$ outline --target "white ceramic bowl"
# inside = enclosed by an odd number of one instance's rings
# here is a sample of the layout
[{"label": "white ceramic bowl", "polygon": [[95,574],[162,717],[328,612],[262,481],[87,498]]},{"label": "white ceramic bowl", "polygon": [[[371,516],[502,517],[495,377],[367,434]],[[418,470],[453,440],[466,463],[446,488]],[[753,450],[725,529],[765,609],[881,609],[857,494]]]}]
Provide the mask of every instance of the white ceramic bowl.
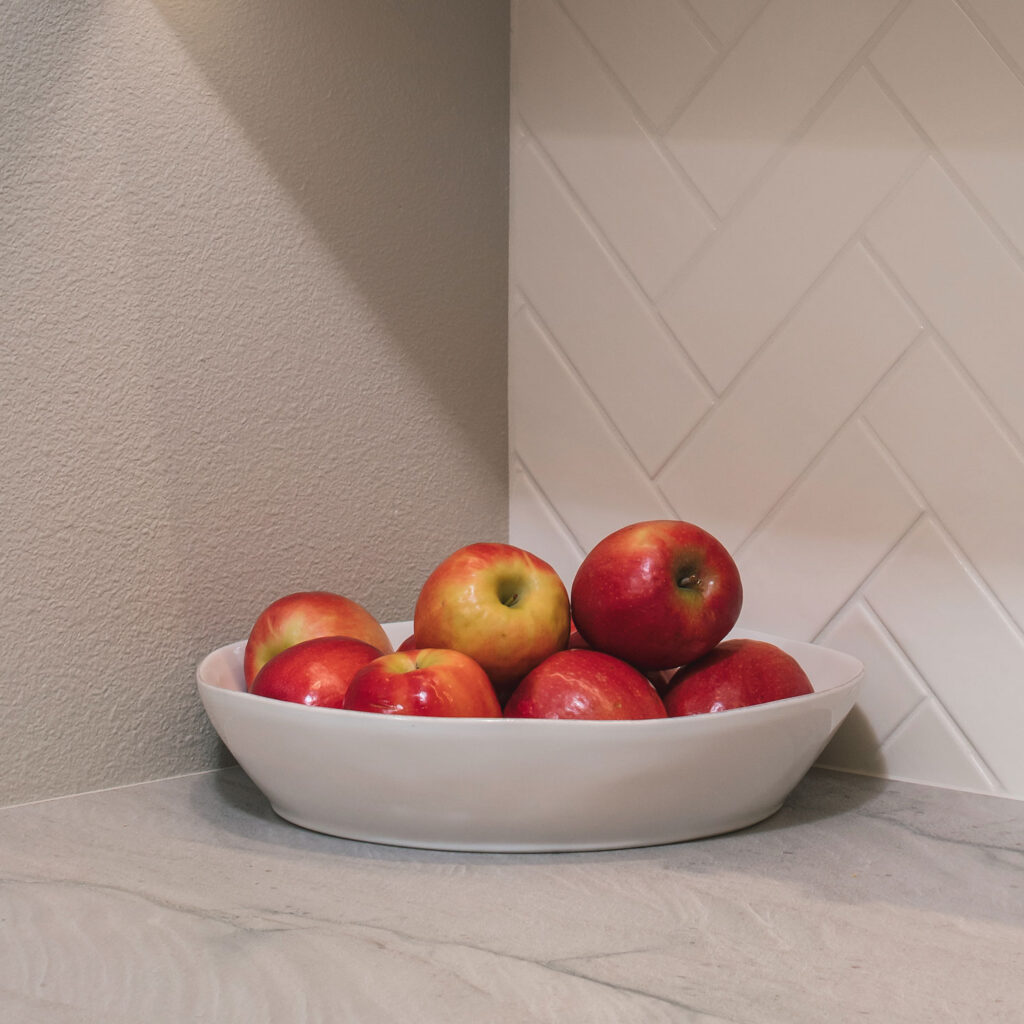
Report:
[{"label": "white ceramic bowl", "polygon": [[[737,631],[776,643],[797,658],[813,682],[815,693],[778,702],[706,715],[643,721],[580,721],[425,718],[313,708],[245,693],[242,663],[244,640],[213,651],[197,667],[198,690],[209,718],[228,748],[280,817],[305,828],[347,838],[405,846],[464,851],[577,851],[663,844],[717,834],[748,826],[773,814],[810,767],[852,707],[864,667],[851,656],[819,646]],[[395,644],[411,633],[409,622],[385,626]]]}]

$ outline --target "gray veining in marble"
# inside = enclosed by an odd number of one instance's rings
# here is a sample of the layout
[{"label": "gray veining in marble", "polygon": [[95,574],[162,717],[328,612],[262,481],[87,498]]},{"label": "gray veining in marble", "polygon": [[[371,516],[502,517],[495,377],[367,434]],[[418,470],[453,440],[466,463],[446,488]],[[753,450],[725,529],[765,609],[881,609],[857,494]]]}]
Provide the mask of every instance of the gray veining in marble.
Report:
[{"label": "gray veining in marble", "polygon": [[774,818],[736,834],[671,846],[601,853],[537,855],[443,853],[360,844],[304,831],[279,820],[239,769],[228,770],[0,810],[0,1019],[46,1024],[367,1022],[472,1022],[816,1024],[827,1021],[940,1022],[1024,1022],[1024,803],[814,770]]}]

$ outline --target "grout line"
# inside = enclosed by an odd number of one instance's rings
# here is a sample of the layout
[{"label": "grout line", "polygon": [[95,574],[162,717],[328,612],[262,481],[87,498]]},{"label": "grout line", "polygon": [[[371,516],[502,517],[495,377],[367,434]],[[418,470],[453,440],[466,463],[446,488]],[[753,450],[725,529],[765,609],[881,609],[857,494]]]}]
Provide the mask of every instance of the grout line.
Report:
[{"label": "grout line", "polygon": [[[850,60],[837,72],[836,76],[793,128],[779,140],[774,151],[724,212],[715,211],[715,215],[725,227],[757,197],[766,182],[837,98],[853,77],[866,65],[870,52],[912,0],[901,0]],[[716,236],[712,235],[700,245],[655,298],[659,304],[680,286],[686,279],[714,242]],[[763,14],[766,4],[751,23],[752,26]]]},{"label": "grout line", "polygon": [[995,773],[982,754],[966,735],[935,693],[929,688],[928,695],[893,728],[883,741],[878,744],[876,751],[881,763],[886,764],[886,746],[899,741],[901,735],[911,727],[914,719],[922,713],[926,705],[931,703],[935,710],[966,749],[968,756],[974,760],[975,766],[990,785],[988,795],[1003,795],[1007,793],[1007,788]]},{"label": "grout line", "polygon": [[[824,264],[793,302],[779,321],[735,372],[733,376],[719,394],[719,400],[725,399],[737,381],[772,342],[778,334],[782,332],[796,316],[803,305],[850,249],[860,241],[864,228],[901,190],[928,158],[925,151],[916,160],[912,161],[881,200],[866,213],[860,224],[849,237]],[[694,259],[701,258],[709,245],[713,243],[716,236],[712,235],[696,252]],[[691,269],[696,263],[692,261],[687,266]],[[677,277],[675,281],[677,285],[683,278]]]},{"label": "grout line", "polygon": [[[565,6],[563,0],[554,0],[581,43],[600,68],[628,109],[638,129],[662,161],[677,178],[681,186],[698,204],[714,229],[721,219],[690,177],[666,149],[662,138],[679,115],[673,110],[663,126],[656,124],[644,111],[620,77]],[[696,85],[677,104],[681,111],[689,104],[709,76],[703,76]],[[717,68],[718,60],[712,60],[711,69]]]},{"label": "grout line", "polygon": [[[516,450],[513,454],[513,470],[518,469],[543,501],[548,512],[557,525],[564,533],[565,537],[575,549],[581,561],[587,552],[587,548],[576,535],[559,511],[542,485],[521,455]],[[568,581],[567,586],[572,582]]]},{"label": "grout line", "polygon": [[[838,440],[841,433],[847,429],[862,429],[870,443],[878,436],[863,417],[862,408],[876,388],[872,388],[855,410],[842,423],[750,532],[735,548],[735,557],[740,558],[744,549],[760,534],[770,527],[800,485],[828,455]],[[931,511],[927,503],[887,450],[879,443],[881,456],[896,472],[896,476],[918,506],[918,513],[878,560],[866,576],[857,583],[844,601],[817,631],[816,636],[826,629],[845,607],[854,600],[882,563],[886,561],[923,516]],[[917,342],[916,338],[892,365],[897,364]]]},{"label": "grout line", "polygon": [[[1024,626],[1013,616],[956,539],[955,534],[945,522],[939,512],[930,504],[891,450],[867,419],[863,423],[882,454],[886,457],[913,494],[923,503],[926,516],[940,534],[959,564],[964,573],[991,604],[998,617],[1013,635],[1024,645]],[[879,566],[891,557],[893,549],[879,562]],[[860,586],[865,586],[873,575],[874,570]]]},{"label": "grout line", "polygon": [[920,136],[928,148],[928,154],[946,175],[976,215],[985,225],[1018,266],[1024,269],[1024,252],[1008,234],[997,218],[980,200],[969,183],[957,170],[945,155],[942,149],[903,102],[899,95],[889,84],[880,70],[869,60],[865,65],[875,81],[889,100]]},{"label": "grout line", "polygon": [[665,142],[663,134],[657,137],[647,136],[658,156],[672,175],[678,179],[681,185],[696,201],[704,215],[711,224],[712,230],[708,237],[699,243],[694,252],[683,264],[660,291],[658,296],[651,295],[652,302],[663,297],[684,272],[685,268],[691,265],[698,253],[703,252],[706,247],[717,234],[726,219],[713,206],[702,190]]},{"label": "grout line", "polygon": [[893,634],[875,608],[867,594],[862,594],[861,598],[864,606],[904,659],[926,691],[926,696],[911,709],[878,744],[878,751],[884,760],[885,755],[883,747],[894,739],[909,726],[910,722],[920,711],[929,698],[952,731],[956,734],[967,749],[973,754],[982,773],[995,788],[1007,792],[1007,787],[977,747],[969,738],[942,700],[928,683],[927,678],[904,647]]},{"label": "grout line", "polygon": [[734,381],[742,375],[765,347],[788,325],[812,294],[847,253],[860,242],[863,227],[877,216],[878,211],[891,201],[913,176],[926,159],[928,154],[923,154],[916,160],[912,161],[882,199],[866,213],[859,226],[837,250],[833,257],[828,261],[795,300],[782,319],[771,331],[765,340],[737,371],[733,379],[723,392],[724,395],[731,387]]},{"label": "grout line", "polygon": [[[932,330],[932,325],[929,318],[903,283],[901,279],[890,266],[862,226],[859,239],[860,244],[878,272],[898,295],[924,330]],[[885,202],[879,206],[869,219],[865,222],[865,226],[896,200],[899,190],[895,188]],[[913,173],[917,174],[917,167]]]},{"label": "grout line", "polygon": [[[867,427],[874,436],[874,432],[864,417],[864,409],[879,386],[907,356],[910,351],[919,345],[926,332],[922,330],[915,335],[850,412],[823,443],[805,466],[793,479],[756,524],[736,547],[736,555],[740,554],[754,538],[772,524],[794,493],[826,458],[846,430],[861,426]],[[929,509],[928,504],[915,487],[907,487],[922,511]],[[900,476],[906,483],[909,479],[901,472]]]},{"label": "grout line", "polygon": [[973,27],[983,38],[1014,75],[1024,84],[1024,68],[1007,48],[1002,43],[999,38],[987,23],[983,15],[976,10],[970,0],[951,0],[955,5],[959,7],[966,18],[971,22]]},{"label": "grout line", "polygon": [[960,376],[964,378],[972,395],[984,409],[994,431],[1012,448],[1024,467],[1024,438],[1006,420],[1003,414],[993,402],[943,334],[936,330],[933,335],[938,346]]},{"label": "grout line", "polygon": [[[520,286],[520,290],[524,298],[524,304],[520,308],[520,314],[528,315],[534,322],[546,345],[579,386],[587,399],[594,408],[599,418],[603,422],[642,476],[654,483],[639,456],[588,384],[580,371],[558,343],[556,337],[530,298],[528,292]],[[666,506],[666,512],[672,512],[671,506],[660,492],[660,488],[656,488],[660,497]]]},{"label": "grout line", "polygon": [[[880,456],[918,506],[921,515],[934,513],[924,495],[907,473],[870,422],[869,418],[862,414],[858,422],[868,440],[875,448]],[[909,346],[907,351],[894,366],[901,362],[913,346]],[[883,557],[887,557],[899,542],[898,540]],[[925,335],[921,333],[915,343]]]},{"label": "grout line", "polygon": [[[855,603],[862,601],[867,602],[866,589],[894,557],[898,549],[921,524],[931,518],[928,508],[923,508],[891,544],[888,549],[876,562],[859,583],[848,599],[822,627],[815,636],[816,639],[832,625],[840,614]],[[902,645],[897,646],[911,664],[913,663],[903,650]],[[872,612],[877,616],[872,607]]]},{"label": "grout line", "polygon": [[[926,677],[910,654],[891,631],[872,603],[867,591],[874,579],[883,572],[896,555],[905,540],[924,523],[931,522],[947,540],[951,540],[930,509],[925,508],[914,519],[872,568],[851,594],[814,636],[812,642],[822,643],[824,634],[834,627],[844,612],[856,605],[860,606],[887,638],[925,691],[921,698],[889,731],[884,737],[879,737],[877,751],[884,758],[882,747],[900,732],[930,697],[941,711],[968,748],[972,751],[990,780],[1005,791],[1005,787],[972,742],[968,739],[927,681]],[[878,439],[879,446],[885,451],[884,444]]]},{"label": "grout line", "polygon": [[722,52],[731,48],[724,40],[715,33],[689,0],[676,0],[679,7],[683,9],[705,39],[716,50]]},{"label": "grout line", "polygon": [[[664,127],[660,126],[649,116],[636,99],[630,89],[581,25],[567,8],[563,0],[553,0],[572,27],[580,41],[615,87],[618,94],[629,108],[638,126],[657,144],[656,137],[660,136],[671,123],[667,119]],[[717,48],[712,40],[707,38],[700,25],[693,17],[688,7],[680,0],[676,0],[697,29],[699,34],[715,49]],[[685,107],[703,84],[706,76],[702,76],[697,85],[689,89],[688,94],[678,102]],[[711,63],[717,67],[717,59],[712,59]]]},{"label": "grout line", "polygon": [[822,634],[842,616],[842,614],[855,606],[861,609],[878,630],[888,639],[900,660],[904,663],[904,667],[917,682],[920,688],[918,699],[908,711],[892,726],[884,736],[877,736],[877,749],[903,725],[921,706],[931,694],[931,689],[926,680],[875,610],[862,590],[865,581],[870,578],[881,563],[887,560],[895,548],[912,530],[923,516],[923,512],[900,537],[889,551],[876,565],[862,583],[857,586],[853,592],[812,640],[813,643],[822,643]]},{"label": "grout line", "polygon": [[1024,435],[1018,432],[994,403],[973,373],[962,360],[954,347],[945,335],[934,323],[905,287],[899,276],[890,266],[868,237],[864,236],[860,241],[865,250],[889,283],[901,296],[908,306],[915,314],[957,372],[966,382],[972,395],[983,408],[994,430],[1015,452],[1020,459],[1024,461]]},{"label": "grout line", "polygon": [[[707,401],[713,403],[717,393],[701,369],[668,325],[653,298],[646,290],[603,231],[597,219],[562,172],[554,159],[520,113],[518,119],[526,133],[525,147],[532,148],[557,188],[562,191],[571,210],[579,219],[588,233],[594,240],[598,248],[628,289],[680,356]],[[510,260],[510,270],[516,269]],[[514,232],[510,230],[510,237],[514,239]]]},{"label": "grout line", "polygon": [[1024,647],[1024,628],[1009,611],[956,540],[954,535],[935,511],[930,508],[930,514],[938,530],[960,564],[964,573],[990,601],[997,615],[1008,629],[1015,636]]},{"label": "grout line", "polygon": [[837,73],[835,77],[795,126],[780,142],[778,150],[737,197],[729,213],[746,205],[760,190],[765,179],[784,157],[811,129],[834,103],[852,79],[867,66],[869,54],[910,4],[912,0],[900,0],[897,4],[851,58]]},{"label": "grout line", "polygon": [[[865,255],[874,262],[872,255],[858,231],[844,244],[787,312],[783,319],[738,371],[719,396],[715,405],[704,414],[674,449],[659,471],[659,475],[704,425],[714,412],[714,408],[726,401],[744,374],[763,355],[798,314],[815,290],[844,258],[857,247],[865,250]],[[913,302],[907,300],[908,310],[922,327],[881,374],[873,385],[825,441],[807,464],[788,485],[736,547],[737,554],[777,515],[781,507],[796,488],[812,471],[845,428],[862,413],[864,407],[881,382],[886,379],[919,341],[927,321]],[[908,172],[881,202],[886,203],[892,194],[899,190],[912,172]],[[891,276],[879,267],[879,272],[888,282]],[[864,224],[876,215],[874,209],[865,219]],[[903,294],[903,289],[897,289],[898,294]]]}]

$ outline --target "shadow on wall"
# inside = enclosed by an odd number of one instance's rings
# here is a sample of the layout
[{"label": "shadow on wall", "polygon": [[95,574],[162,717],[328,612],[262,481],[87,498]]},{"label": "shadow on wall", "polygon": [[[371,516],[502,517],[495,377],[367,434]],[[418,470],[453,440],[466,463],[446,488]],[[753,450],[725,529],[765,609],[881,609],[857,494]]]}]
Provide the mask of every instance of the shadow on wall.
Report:
[{"label": "shadow on wall", "polygon": [[[506,291],[504,269],[507,265],[507,167],[508,11],[504,0],[450,0],[426,4],[396,0],[296,0],[285,4],[262,0],[155,0],[155,5],[242,131],[332,254],[436,394],[450,395],[453,379],[469,379],[504,371],[504,358],[494,359],[495,347],[504,351]],[[459,423],[468,438],[478,435],[478,424]],[[494,325],[496,336],[480,337],[480,324]],[[447,403],[452,418],[470,415]]]},{"label": "shadow on wall", "polygon": [[[201,336],[205,362],[199,377],[188,343],[147,352],[150,374],[171,384],[195,380],[190,445],[183,454],[168,449],[161,464],[171,467],[173,521],[185,551],[188,531],[209,533],[209,521],[233,518],[226,549],[236,587],[256,604],[292,587],[321,586],[351,594],[384,618],[408,616],[407,595],[437,561],[481,520],[498,523],[507,490],[506,339],[507,335],[508,13],[506,0],[289,0],[154,0],[155,8],[246,141],[337,266],[341,297],[296,299],[303,315],[322,306],[340,320],[316,324],[251,322],[242,295],[230,313],[231,340],[224,338],[220,308],[203,305],[203,320],[181,328]],[[182,411],[171,387],[157,390],[154,417],[172,438]],[[454,513],[420,508],[426,494],[484,494]],[[213,503],[229,479],[245,479],[228,512]],[[260,387],[244,367],[256,365],[273,388]],[[257,566],[250,552],[270,549],[274,562]],[[300,529],[280,527],[299,508]],[[345,304],[354,290],[363,304],[353,311]],[[238,295],[230,269],[222,280]],[[166,312],[173,323],[179,299]],[[274,258],[287,269],[287,252]],[[297,289],[309,282],[298,272]]]},{"label": "shadow on wall", "polygon": [[879,748],[882,741],[864,710],[856,704],[817,761],[818,766],[883,778],[888,774],[885,755]]},{"label": "shadow on wall", "polygon": [[[13,803],[172,775],[224,762],[190,681],[197,660],[216,645],[244,635],[260,607],[290,589],[326,587],[350,594],[383,618],[407,617],[416,588],[441,557],[472,529],[498,531],[506,521],[507,3],[475,0],[158,0],[145,4],[1,2],[0,260],[5,332],[0,347],[0,504],[6,531],[0,562],[9,621],[0,635],[18,666],[0,702],[0,804]],[[60,696],[41,711],[35,695],[41,684]]]}]

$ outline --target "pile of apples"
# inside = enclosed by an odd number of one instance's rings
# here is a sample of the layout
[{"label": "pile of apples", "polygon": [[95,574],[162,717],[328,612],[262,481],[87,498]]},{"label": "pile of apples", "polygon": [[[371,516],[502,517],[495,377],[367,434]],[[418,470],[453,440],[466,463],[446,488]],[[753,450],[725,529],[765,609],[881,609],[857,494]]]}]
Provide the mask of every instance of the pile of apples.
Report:
[{"label": "pile of apples", "polygon": [[591,719],[648,719],[716,712],[813,692],[807,676],[794,658],[773,644],[751,639],[724,639],[738,621],[743,588],[735,561],[716,537],[692,523],[660,519],[625,526],[603,539],[584,559],[568,591],[551,565],[519,547],[498,543],[474,543],[453,553],[436,567],[422,587],[415,606],[412,635],[394,650],[378,620],[355,600],[322,591],[292,593],[272,603],[257,617],[244,650],[246,688],[256,695],[308,705],[386,714],[456,717]]}]

